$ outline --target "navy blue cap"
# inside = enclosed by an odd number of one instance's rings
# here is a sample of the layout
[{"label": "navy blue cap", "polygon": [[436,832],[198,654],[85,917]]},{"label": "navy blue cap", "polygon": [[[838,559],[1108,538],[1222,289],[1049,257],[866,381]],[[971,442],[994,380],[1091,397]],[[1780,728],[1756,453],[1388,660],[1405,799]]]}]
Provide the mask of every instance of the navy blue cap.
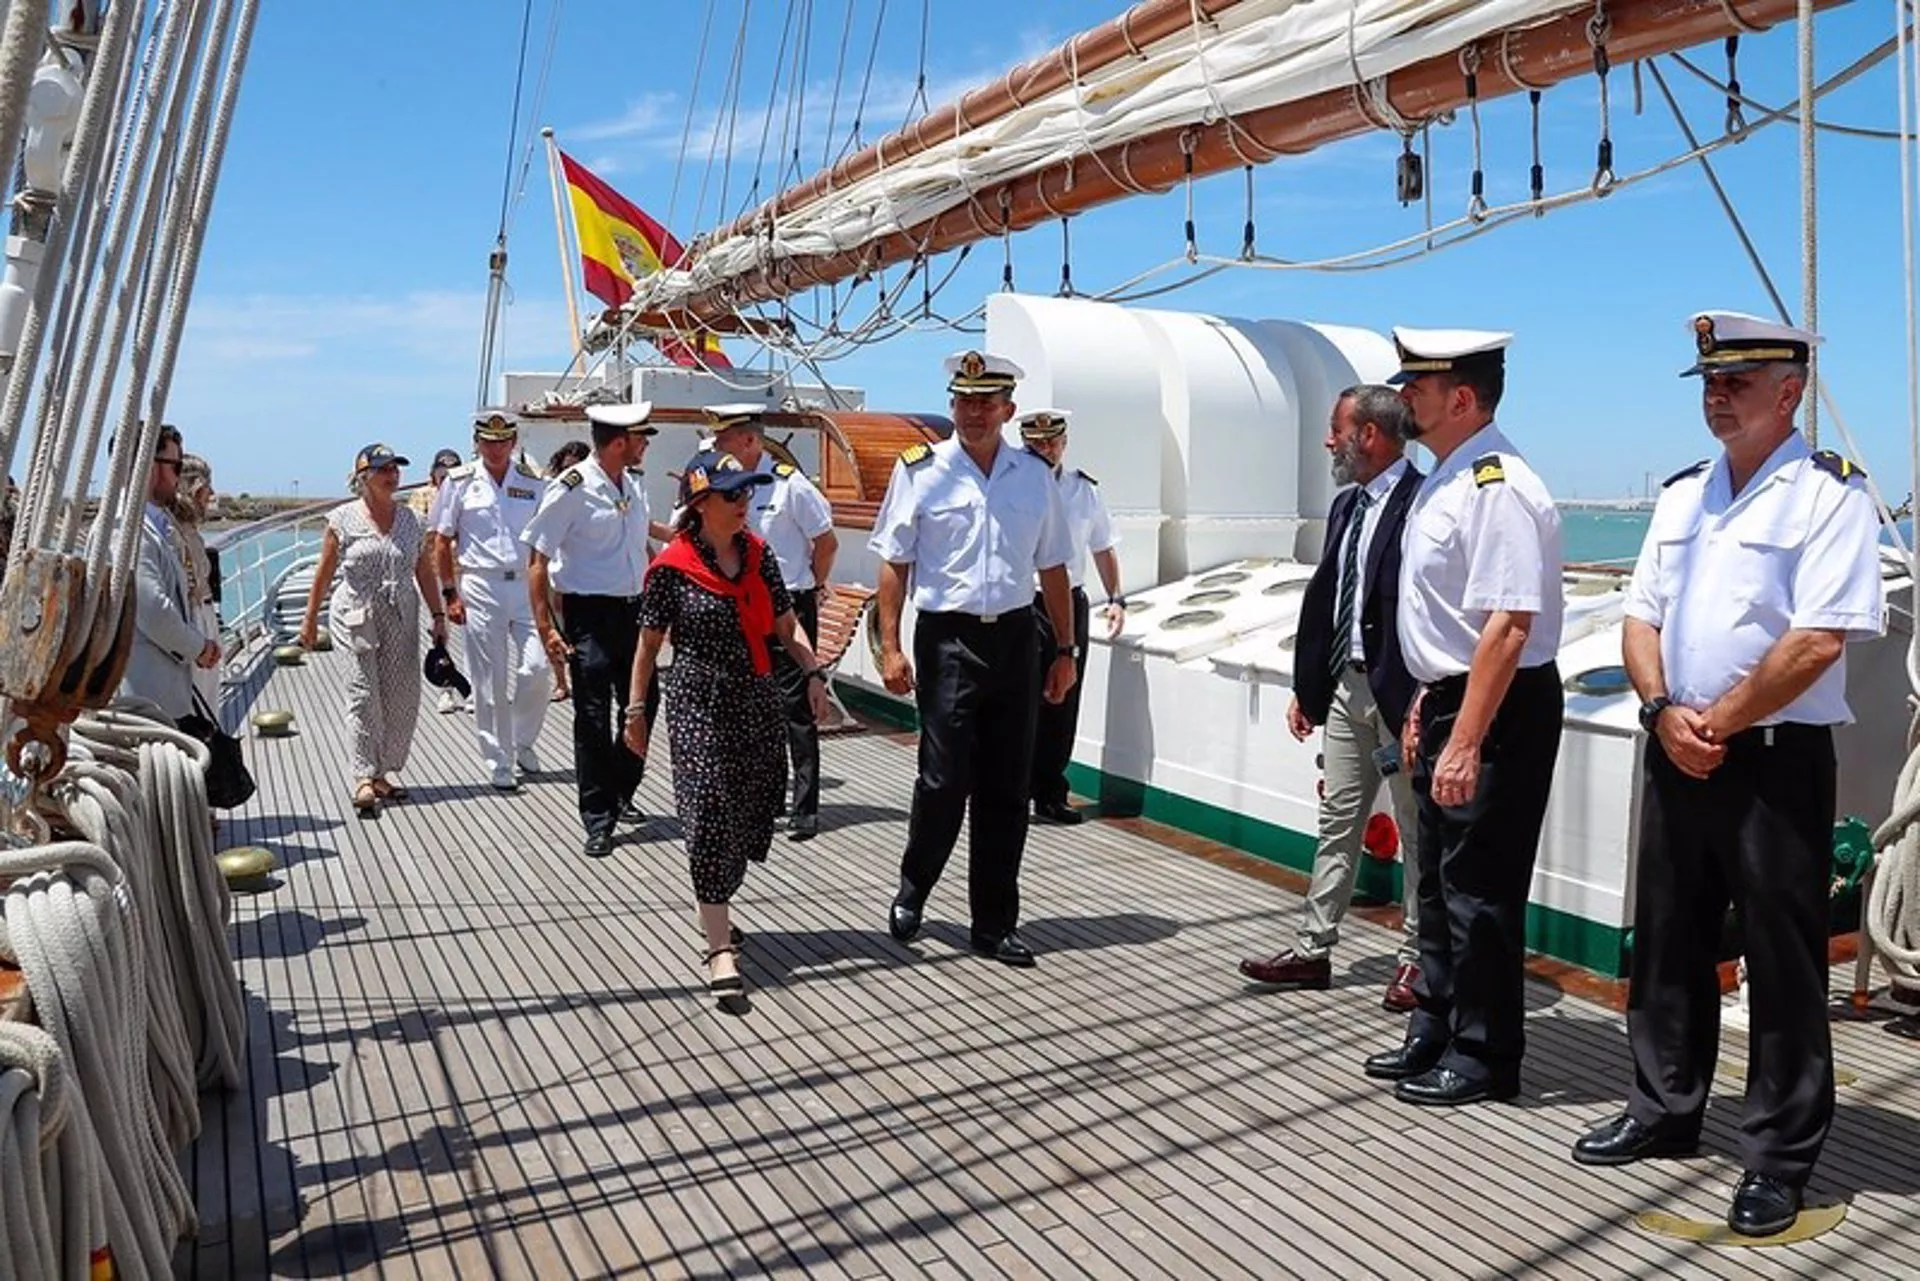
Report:
[{"label": "navy blue cap", "polygon": [[423,664],[423,674],[427,682],[437,687],[455,689],[463,698],[471,696],[472,688],[470,682],[458,669],[443,643],[435,643],[426,652]]},{"label": "navy blue cap", "polygon": [[691,458],[681,474],[678,504],[683,509],[709,491],[725,494],[758,485],[772,483],[773,477],[767,474],[747,471],[733,455],[716,450],[703,450]]},{"label": "navy blue cap", "polygon": [[374,443],[363,447],[356,457],[353,471],[356,476],[369,470],[381,468],[390,465],[407,465],[410,460],[398,454],[384,443]]}]

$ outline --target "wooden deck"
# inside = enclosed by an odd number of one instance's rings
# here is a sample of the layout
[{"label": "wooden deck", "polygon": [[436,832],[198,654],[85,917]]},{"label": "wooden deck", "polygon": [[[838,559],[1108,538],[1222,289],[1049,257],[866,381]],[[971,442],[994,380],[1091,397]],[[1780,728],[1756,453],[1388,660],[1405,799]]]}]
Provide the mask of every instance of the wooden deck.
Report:
[{"label": "wooden deck", "polygon": [[[1719,1217],[1732,1181],[1738,1082],[1723,1080],[1707,1124],[1707,1158],[1604,1172],[1573,1167],[1566,1149],[1586,1124],[1617,1111],[1629,1076],[1619,1016],[1534,982],[1524,1094],[1518,1103],[1440,1112],[1406,1108],[1357,1071],[1363,1055],[1398,1042],[1404,1024],[1378,1007],[1393,944],[1385,929],[1356,921],[1338,950],[1333,991],[1279,996],[1249,991],[1232,964],[1287,937],[1297,900],[1278,889],[1107,823],[1034,830],[1023,879],[1026,935],[1043,953],[1038,969],[1013,972],[965,953],[965,847],[931,902],[926,936],[906,949],[885,933],[912,772],[911,745],[876,732],[826,743],[823,836],[806,846],[779,841],[738,897],[752,1012],[729,1017],[705,995],[689,883],[674,821],[655,819],[598,863],[579,855],[566,704],[554,707],[539,751],[550,769],[518,797],[484,787],[468,718],[423,710],[406,803],[369,822],[352,817],[343,767],[340,655],[321,655],[237,699],[297,712],[298,737],[248,742],[261,793],[222,828],[222,845],[264,843],[280,854],[279,886],[236,902],[237,951],[251,1006],[251,1092],[208,1104],[207,1131],[186,1160],[204,1225],[179,1267],[189,1277],[990,1277],[1914,1277],[1920,1163],[1920,1020],[1889,1011],[1836,1027],[1839,1065],[1852,1074],[1812,1195],[1850,1205],[1840,1229],[1803,1246],[1717,1250],[1644,1235],[1630,1221],[1643,1208]],[[671,813],[666,770],[653,771],[641,791],[650,813]]]}]

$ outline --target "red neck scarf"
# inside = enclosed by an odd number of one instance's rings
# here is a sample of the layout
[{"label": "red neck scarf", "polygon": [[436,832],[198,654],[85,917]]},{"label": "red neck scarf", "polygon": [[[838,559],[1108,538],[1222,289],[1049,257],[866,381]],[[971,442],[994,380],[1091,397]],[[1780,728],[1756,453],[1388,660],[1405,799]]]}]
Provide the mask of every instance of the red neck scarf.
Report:
[{"label": "red neck scarf", "polygon": [[749,655],[759,676],[769,675],[773,669],[766,639],[774,633],[775,615],[770,591],[760,571],[766,544],[748,531],[743,569],[738,581],[730,580],[715,570],[702,555],[694,534],[682,530],[651,563],[647,572],[663,567],[679,571],[705,591],[734,600]]}]

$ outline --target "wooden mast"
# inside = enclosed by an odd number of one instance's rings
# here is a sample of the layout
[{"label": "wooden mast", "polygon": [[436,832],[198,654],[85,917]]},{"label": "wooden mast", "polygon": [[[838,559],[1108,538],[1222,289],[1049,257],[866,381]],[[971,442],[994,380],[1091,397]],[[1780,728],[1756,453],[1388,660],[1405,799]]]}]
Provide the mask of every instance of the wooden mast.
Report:
[{"label": "wooden mast", "polygon": [[[777,260],[691,294],[663,312],[678,327],[693,328],[745,305],[785,296],[913,259],[1081,212],[1135,194],[1165,192],[1185,180],[1189,149],[1195,179],[1318,147],[1383,126],[1362,92],[1351,85],[1211,124],[1172,127],[982,189],[970,200],[927,221],[849,250]],[[1609,55],[1616,66],[1790,19],[1797,0],[1615,0],[1607,5]],[[1479,54],[1478,90],[1481,101],[1550,85],[1593,72],[1593,51],[1586,32],[1594,10],[1584,7],[1537,25],[1487,37],[1467,45]],[[1387,77],[1384,93],[1392,114],[1416,123],[1465,105],[1465,86],[1458,49],[1409,66]],[[792,209],[800,193],[843,185],[843,166],[775,199],[774,206]],[[912,131],[902,131],[868,150],[892,164],[905,154]],[[975,95],[937,115],[949,122]],[[1747,27],[1736,29],[1728,10],[1733,8]],[[1814,0],[1818,8],[1831,8],[1842,0]]]}]

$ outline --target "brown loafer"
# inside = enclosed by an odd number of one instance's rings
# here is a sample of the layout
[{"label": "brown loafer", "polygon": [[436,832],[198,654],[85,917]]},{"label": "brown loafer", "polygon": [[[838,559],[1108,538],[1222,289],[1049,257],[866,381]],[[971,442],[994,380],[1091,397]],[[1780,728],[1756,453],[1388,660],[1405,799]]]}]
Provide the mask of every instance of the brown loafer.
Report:
[{"label": "brown loafer", "polygon": [[1238,969],[1243,976],[1258,983],[1295,990],[1327,990],[1331,984],[1331,966],[1329,957],[1312,958],[1302,957],[1290,950],[1267,959],[1247,958],[1239,963]]},{"label": "brown loafer", "polygon": [[1385,990],[1382,1004],[1387,1011],[1398,1013],[1408,1013],[1417,1008],[1418,1002],[1413,986],[1419,975],[1418,967],[1409,963],[1402,963],[1397,967],[1394,977]]}]

